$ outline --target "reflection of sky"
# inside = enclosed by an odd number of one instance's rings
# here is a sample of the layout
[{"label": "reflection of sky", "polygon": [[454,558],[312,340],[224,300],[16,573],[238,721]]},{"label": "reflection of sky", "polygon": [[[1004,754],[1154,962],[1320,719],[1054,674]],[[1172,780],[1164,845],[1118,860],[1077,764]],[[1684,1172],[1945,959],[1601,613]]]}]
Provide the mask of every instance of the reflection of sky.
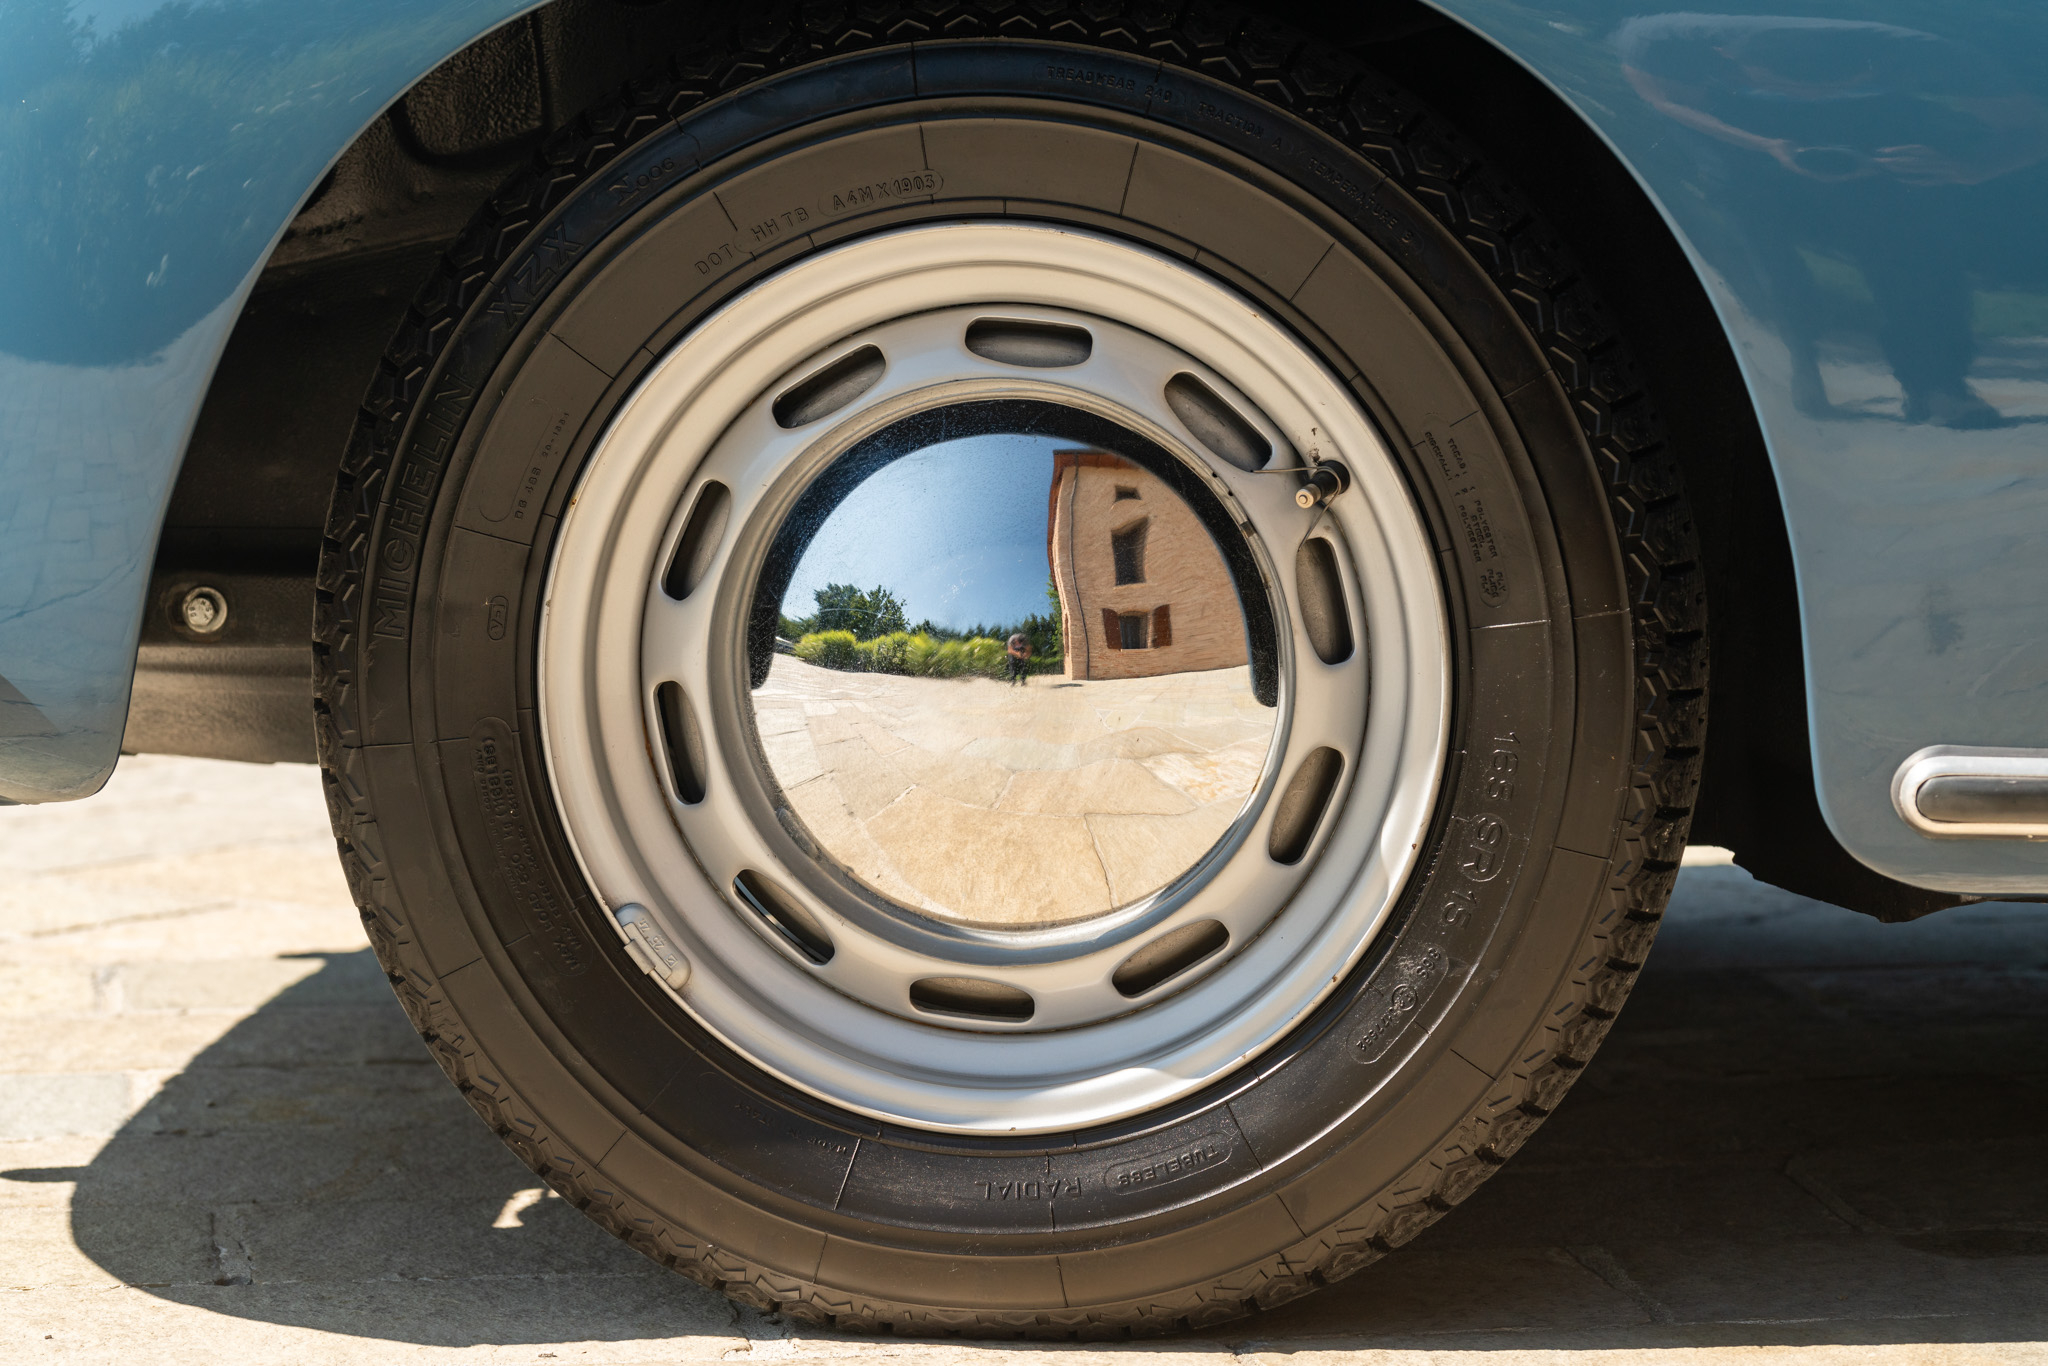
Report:
[{"label": "reflection of sky", "polygon": [[851,582],[863,588],[886,586],[904,600],[910,625],[925,619],[956,629],[978,624],[1010,624],[1047,608],[1046,516],[1054,450],[1063,444],[1043,437],[994,434],[936,444],[899,459],[858,485],[823,523],[797,567],[782,606],[785,614],[802,617],[814,611],[813,591],[830,582]]}]

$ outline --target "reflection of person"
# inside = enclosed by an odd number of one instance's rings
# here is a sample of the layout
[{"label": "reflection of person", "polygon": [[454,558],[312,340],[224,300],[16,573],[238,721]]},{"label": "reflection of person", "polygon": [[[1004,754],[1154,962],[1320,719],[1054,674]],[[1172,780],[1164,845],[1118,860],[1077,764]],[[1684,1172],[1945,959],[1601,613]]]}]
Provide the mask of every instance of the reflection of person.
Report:
[{"label": "reflection of person", "polygon": [[1987,56],[1930,34],[1870,21],[1675,13],[1628,20],[1614,35],[1628,81],[1650,105],[1676,122],[1746,153],[1723,162],[1724,189],[1780,220],[1782,245],[1757,262],[1794,361],[1794,398],[1808,412],[1830,412],[1820,378],[1814,338],[1825,308],[1804,252],[1846,260],[1860,272],[1876,304],[1876,340],[1905,395],[1906,419],[1952,426],[1991,426],[2001,419],[1965,382],[1974,354],[1969,271],[1987,266],[1984,229],[1997,230],[1999,189],[1985,186],[2048,157],[2048,111]]},{"label": "reflection of person", "polygon": [[1027,665],[1032,652],[1029,640],[1021,631],[1009,636],[1006,646],[1008,678],[1012,685],[1025,685]]}]

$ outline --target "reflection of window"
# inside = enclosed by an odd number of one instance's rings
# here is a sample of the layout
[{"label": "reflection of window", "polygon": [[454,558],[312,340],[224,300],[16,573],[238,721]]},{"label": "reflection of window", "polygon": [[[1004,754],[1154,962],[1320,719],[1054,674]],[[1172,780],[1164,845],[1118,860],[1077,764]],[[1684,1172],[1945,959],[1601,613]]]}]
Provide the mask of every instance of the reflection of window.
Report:
[{"label": "reflection of window", "polygon": [[1130,614],[1119,617],[1121,647],[1125,649],[1147,649],[1147,630],[1149,618],[1147,614]]},{"label": "reflection of window", "polygon": [[1141,520],[1133,525],[1112,533],[1111,544],[1115,574],[1114,582],[1119,585],[1144,582],[1144,554],[1148,520]]},{"label": "reflection of window", "polygon": [[1114,491],[1114,501],[1133,500],[1139,497],[1137,489],[1132,486],[1116,485]]}]

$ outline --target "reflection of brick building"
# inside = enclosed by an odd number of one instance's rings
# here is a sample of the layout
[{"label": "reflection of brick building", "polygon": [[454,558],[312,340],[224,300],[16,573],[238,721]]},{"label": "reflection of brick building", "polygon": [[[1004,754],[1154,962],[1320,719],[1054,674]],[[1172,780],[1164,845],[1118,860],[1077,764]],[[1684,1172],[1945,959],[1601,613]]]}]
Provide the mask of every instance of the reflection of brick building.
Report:
[{"label": "reflection of brick building", "polygon": [[1095,451],[1056,450],[1048,515],[1048,556],[1061,601],[1066,676],[1077,679],[1123,678],[1224,668],[1248,663],[1243,618],[1229,573],[1209,533],[1188,505],[1158,477],[1119,456]]}]

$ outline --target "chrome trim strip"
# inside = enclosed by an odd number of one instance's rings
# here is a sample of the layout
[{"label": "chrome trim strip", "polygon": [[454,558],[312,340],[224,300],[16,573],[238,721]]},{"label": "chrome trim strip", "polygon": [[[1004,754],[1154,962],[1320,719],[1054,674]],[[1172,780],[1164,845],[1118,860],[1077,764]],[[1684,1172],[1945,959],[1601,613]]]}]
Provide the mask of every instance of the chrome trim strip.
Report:
[{"label": "chrome trim strip", "polygon": [[[1903,819],[1919,833],[1933,838],[2020,839],[2048,839],[2048,821],[2039,818],[2048,802],[2048,749],[2020,749],[1930,745],[1905,759],[1892,781],[1893,804]],[[2014,808],[2014,820],[1938,819],[1928,809],[1960,804],[1995,807],[2003,801]]]}]

